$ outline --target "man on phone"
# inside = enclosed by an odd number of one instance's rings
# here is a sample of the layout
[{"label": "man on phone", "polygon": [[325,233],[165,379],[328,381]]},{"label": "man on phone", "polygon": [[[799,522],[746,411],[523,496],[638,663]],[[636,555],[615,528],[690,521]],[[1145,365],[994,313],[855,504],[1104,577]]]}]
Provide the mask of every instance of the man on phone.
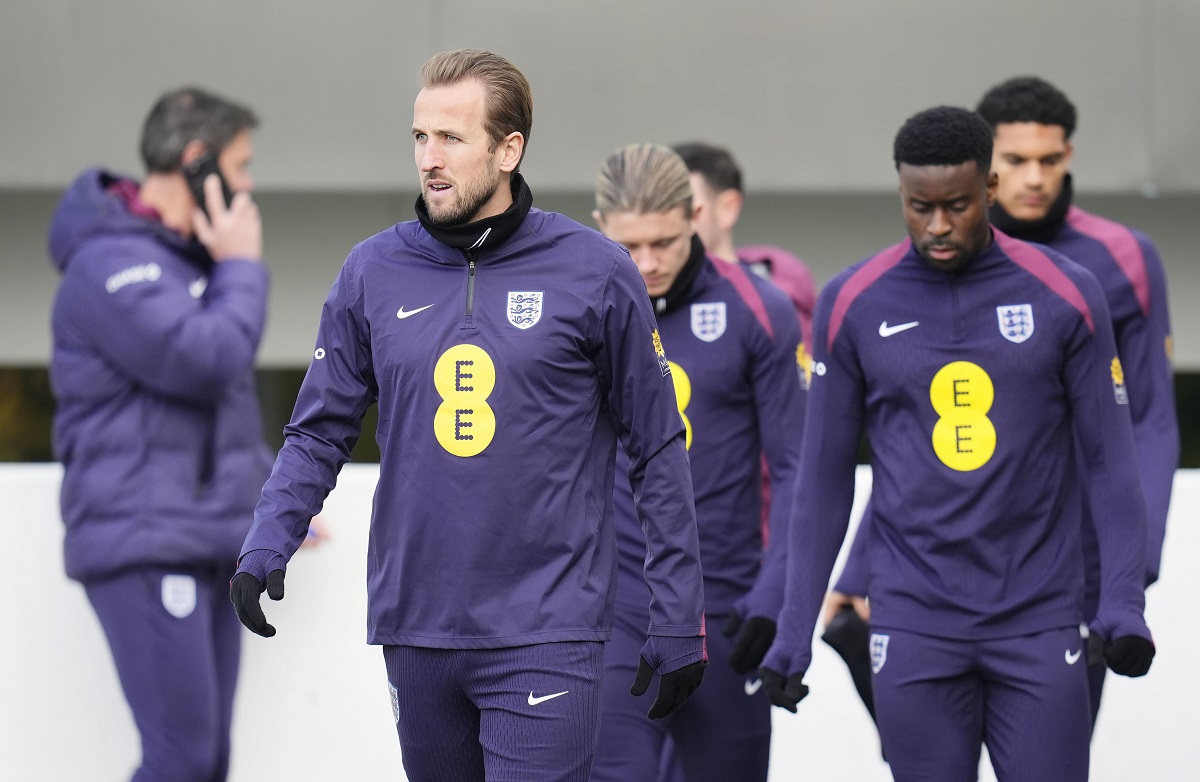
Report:
[{"label": "man on phone", "polygon": [[106,634],[117,672],[141,737],[142,760],[133,780],[226,780],[231,720],[240,654],[240,627],[226,600],[227,584],[269,466],[254,386],[253,363],[265,322],[267,274],[261,262],[261,221],[250,193],[251,133],[258,121],[249,109],[191,86],[162,95],[145,120],[140,151],[148,173],[141,182],[97,167],[87,170],[68,188],[49,230],[49,253],[63,277],[53,306],[51,380],[55,397],[54,448],[64,467],[61,507],[67,576],[81,582]]}]

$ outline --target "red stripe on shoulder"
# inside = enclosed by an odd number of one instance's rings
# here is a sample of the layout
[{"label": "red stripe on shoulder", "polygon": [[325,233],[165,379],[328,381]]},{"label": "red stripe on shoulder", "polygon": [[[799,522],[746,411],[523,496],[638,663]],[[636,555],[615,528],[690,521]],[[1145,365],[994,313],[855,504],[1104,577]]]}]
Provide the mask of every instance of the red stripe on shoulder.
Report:
[{"label": "red stripe on shoulder", "polygon": [[1142,248],[1131,230],[1125,226],[1092,214],[1073,205],[1067,212],[1067,223],[1080,232],[1102,243],[1109,252],[1130,283],[1144,317],[1148,316],[1150,307],[1150,287],[1145,258]]},{"label": "red stripe on shoulder", "polygon": [[1095,325],[1090,308],[1080,290],[1049,256],[1027,243],[1013,238],[994,228],[994,236],[1002,251],[1017,264],[1034,276],[1073,307],[1080,312],[1090,331],[1095,332]]},{"label": "red stripe on shoulder", "polygon": [[758,291],[749,277],[751,273],[739,263],[731,263],[718,259],[714,259],[710,256],[709,260],[715,267],[720,275],[730,282],[770,337],[774,339],[774,332],[764,303]]},{"label": "red stripe on shoulder", "polygon": [[838,292],[831,313],[828,326],[827,349],[832,350],[832,346],[843,322],[847,311],[853,300],[901,260],[911,247],[911,240],[907,239],[880,252],[865,262],[845,283]]}]

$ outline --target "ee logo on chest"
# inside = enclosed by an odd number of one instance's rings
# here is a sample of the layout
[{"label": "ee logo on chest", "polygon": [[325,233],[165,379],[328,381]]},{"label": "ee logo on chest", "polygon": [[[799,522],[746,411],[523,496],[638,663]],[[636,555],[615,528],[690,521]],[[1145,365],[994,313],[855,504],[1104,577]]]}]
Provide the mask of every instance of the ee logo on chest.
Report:
[{"label": "ee logo on chest", "polygon": [[685,428],[685,449],[690,450],[693,434],[692,424],[686,413],[686,408],[690,404],[692,393],[692,386],[690,378],[684,369],[673,361],[668,361],[676,397],[678,409]]},{"label": "ee logo on chest", "polygon": [[987,415],[994,402],[994,384],[985,370],[973,362],[955,361],[941,368],[935,375],[930,386],[930,398],[934,409],[939,417],[932,431],[932,444],[936,455],[947,466],[958,471],[972,471],[984,466],[994,454],[996,445],[996,429]]},{"label": "ee logo on chest", "polygon": [[495,364],[486,351],[476,345],[460,344],[447,349],[438,359],[434,368],[435,389],[443,400],[435,412],[434,430],[437,440],[447,452],[460,457],[469,457],[477,455],[487,448],[494,436],[496,427],[495,413],[487,401],[495,386],[496,378]]}]

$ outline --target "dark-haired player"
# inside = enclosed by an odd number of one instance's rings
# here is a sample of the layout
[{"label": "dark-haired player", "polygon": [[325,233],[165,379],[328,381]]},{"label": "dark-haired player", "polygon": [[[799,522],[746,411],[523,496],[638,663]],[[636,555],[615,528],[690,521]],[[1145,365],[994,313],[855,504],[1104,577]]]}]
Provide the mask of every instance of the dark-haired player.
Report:
[{"label": "dark-haired player", "polygon": [[764,660],[763,680],[775,704],[793,710],[808,691],[802,680],[811,658],[811,639],[830,572],[848,525],[859,437],[866,431],[872,454],[871,651],[875,705],[884,750],[897,780],[975,779],[982,744],[987,744],[998,779],[1028,782],[1088,779],[1088,697],[1081,600],[1083,566],[1079,540],[1083,514],[1081,480],[1093,509],[1103,569],[1099,606],[1090,629],[1102,639],[1109,666],[1131,677],[1146,673],[1155,651],[1142,613],[1145,510],[1136,469],[1126,390],[1102,290],[1093,275],[1051,250],[1016,240],[989,226],[986,212],[997,181],[989,172],[993,131],[976,113],[940,106],[910,117],[896,136],[894,150],[908,239],[845,270],[820,295],[814,325],[814,364],[799,475],[807,495],[796,507],[790,538],[787,596],[775,643]]},{"label": "dark-haired player", "polygon": [[[1076,108],[1054,85],[1036,77],[1015,77],[993,87],[982,98],[976,109],[994,130],[992,168],[1000,181],[990,213],[991,223],[1012,236],[1052,247],[1095,274],[1104,290],[1128,391],[1140,475],[1147,507],[1146,586],[1157,581],[1173,480],[1179,457],[1179,440],[1172,379],[1172,352],[1165,272],[1154,245],[1144,234],[1092,214],[1072,204],[1073,192],[1070,170],[1073,148],[1070,140],[1076,125]],[[868,534],[865,528],[856,542],[832,599],[840,603],[843,595],[867,595],[867,581],[860,549]],[[1084,545],[1086,574],[1085,617],[1094,616],[1099,592],[1099,560],[1089,516],[1085,516]],[[1098,713],[1106,666],[1101,658],[1089,666],[1092,718]]]},{"label": "dark-haired player", "polygon": [[703,208],[697,219],[697,233],[711,258],[732,263],[743,263],[757,274],[769,280],[789,296],[798,314],[807,345],[816,295],[816,287],[810,270],[801,260],[782,248],[769,245],[749,245],[735,248],[733,231],[740,216],[744,198],[742,171],[728,149],[703,142],[694,141],[673,145],[673,149],[683,160],[689,170],[694,202]]},{"label": "dark-haired player", "polygon": [[[1038,77],[1016,77],[989,89],[976,108],[994,131],[992,169],[1000,177],[996,200],[990,211],[991,223],[1016,238],[1046,244],[1092,272],[1101,283],[1110,310],[1118,353],[1126,376],[1140,476],[1147,507],[1146,586],[1157,581],[1170,499],[1180,448],[1172,373],[1173,352],[1165,271],[1154,244],[1144,234],[1074,206],[1070,165],[1074,148],[1070,140],[1076,125],[1076,108],[1060,90]],[[1095,535],[1089,517],[1083,528],[1086,572],[1085,617],[1093,616],[1099,595],[1099,565]],[[1089,667],[1093,723],[1098,712],[1106,667],[1101,659]]]}]

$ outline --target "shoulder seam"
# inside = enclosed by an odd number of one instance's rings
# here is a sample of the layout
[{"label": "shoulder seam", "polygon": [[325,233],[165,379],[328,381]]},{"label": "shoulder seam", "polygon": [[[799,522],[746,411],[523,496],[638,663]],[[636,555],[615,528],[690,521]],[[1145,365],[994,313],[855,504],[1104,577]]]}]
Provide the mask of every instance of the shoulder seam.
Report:
[{"label": "shoulder seam", "polygon": [[911,239],[906,240],[883,250],[868,259],[853,273],[847,278],[838,291],[831,310],[827,327],[826,349],[831,350],[850,305],[858,296],[898,263],[908,251],[911,246]]},{"label": "shoulder seam", "polygon": [[1150,287],[1145,254],[1133,230],[1122,224],[1090,213],[1076,206],[1072,206],[1067,213],[1067,222],[1080,233],[1102,244],[1111,256],[1132,288],[1143,316],[1148,316],[1150,308]]}]

